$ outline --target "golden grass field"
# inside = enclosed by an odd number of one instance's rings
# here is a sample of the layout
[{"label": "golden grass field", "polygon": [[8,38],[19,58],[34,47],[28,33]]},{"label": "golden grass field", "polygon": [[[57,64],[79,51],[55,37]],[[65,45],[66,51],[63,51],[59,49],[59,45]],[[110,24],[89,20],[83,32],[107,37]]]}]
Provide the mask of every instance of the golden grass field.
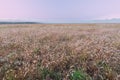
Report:
[{"label": "golden grass field", "polygon": [[5,25],[0,25],[0,80],[120,80],[120,24],[15,24],[7,25],[9,24]]}]

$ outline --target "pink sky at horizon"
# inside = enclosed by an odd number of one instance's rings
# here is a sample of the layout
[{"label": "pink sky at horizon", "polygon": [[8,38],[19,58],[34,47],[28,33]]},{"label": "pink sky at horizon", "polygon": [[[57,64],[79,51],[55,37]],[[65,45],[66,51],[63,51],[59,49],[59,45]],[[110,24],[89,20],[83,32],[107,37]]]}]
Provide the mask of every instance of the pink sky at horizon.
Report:
[{"label": "pink sky at horizon", "polygon": [[120,4],[119,6],[120,0],[99,0],[101,1],[93,0],[89,0],[91,1],[85,0],[58,0],[60,1],[56,0],[0,0],[0,19],[64,19],[77,19],[86,20],[101,19],[105,19],[120,18]]}]

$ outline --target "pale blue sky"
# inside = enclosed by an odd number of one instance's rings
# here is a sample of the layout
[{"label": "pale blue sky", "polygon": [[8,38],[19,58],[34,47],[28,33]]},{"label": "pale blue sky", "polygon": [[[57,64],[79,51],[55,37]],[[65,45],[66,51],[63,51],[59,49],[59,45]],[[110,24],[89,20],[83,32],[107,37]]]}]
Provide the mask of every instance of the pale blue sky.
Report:
[{"label": "pale blue sky", "polygon": [[44,21],[48,19],[63,20],[73,20],[77,19],[84,20],[103,19],[120,18],[120,0],[0,0],[0,19],[17,19],[21,20],[26,19],[30,20],[35,19],[40,19],[44,20]]}]

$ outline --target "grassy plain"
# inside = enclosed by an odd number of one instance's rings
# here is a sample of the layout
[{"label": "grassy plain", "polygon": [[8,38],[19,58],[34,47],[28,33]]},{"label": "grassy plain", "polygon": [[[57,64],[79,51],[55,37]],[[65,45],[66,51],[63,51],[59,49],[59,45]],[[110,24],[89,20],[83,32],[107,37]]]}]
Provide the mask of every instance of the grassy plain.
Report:
[{"label": "grassy plain", "polygon": [[5,25],[0,25],[0,80],[120,80],[120,24],[13,24],[7,25],[9,24]]}]

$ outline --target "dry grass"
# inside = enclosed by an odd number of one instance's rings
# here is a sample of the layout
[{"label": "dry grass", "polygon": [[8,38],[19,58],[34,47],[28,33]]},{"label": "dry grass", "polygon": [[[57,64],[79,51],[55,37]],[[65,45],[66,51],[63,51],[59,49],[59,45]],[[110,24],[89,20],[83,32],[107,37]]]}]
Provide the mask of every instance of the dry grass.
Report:
[{"label": "dry grass", "polygon": [[120,80],[120,24],[47,24],[25,25],[20,25],[16,24],[18,25],[0,25],[0,80],[76,80],[76,78],[79,80]]}]

